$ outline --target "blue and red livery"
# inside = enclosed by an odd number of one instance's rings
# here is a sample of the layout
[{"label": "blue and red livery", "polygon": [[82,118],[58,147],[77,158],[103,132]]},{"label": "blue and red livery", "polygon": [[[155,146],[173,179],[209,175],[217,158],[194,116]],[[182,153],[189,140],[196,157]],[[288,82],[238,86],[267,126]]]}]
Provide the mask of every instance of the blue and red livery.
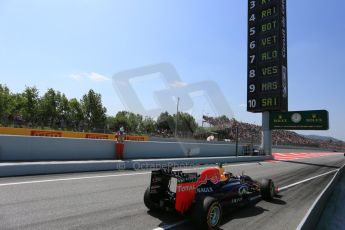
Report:
[{"label": "blue and red livery", "polygon": [[[173,171],[172,168],[163,168],[152,171],[150,185],[147,189],[144,196],[144,202],[147,208],[152,211],[162,210],[169,211],[173,211],[183,215],[188,214],[192,215],[192,219],[200,228],[207,229],[215,229],[221,223],[222,210],[226,207],[236,207],[245,205],[261,198],[268,200],[272,199],[278,190],[274,185],[273,181],[269,179],[264,179],[259,182],[246,175],[235,176],[231,173],[225,172],[221,164],[217,167],[212,167],[202,170],[200,174],[196,173],[185,173],[181,171]],[[175,188],[171,183],[171,178],[176,178],[177,182]]]}]

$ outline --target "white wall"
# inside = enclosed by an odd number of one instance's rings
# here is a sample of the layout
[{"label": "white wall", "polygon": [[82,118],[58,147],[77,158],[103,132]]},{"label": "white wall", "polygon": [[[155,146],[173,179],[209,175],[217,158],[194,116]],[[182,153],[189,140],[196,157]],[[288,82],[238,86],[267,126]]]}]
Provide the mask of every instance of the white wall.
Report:
[{"label": "white wall", "polygon": [[[115,142],[111,140],[79,139],[67,138],[36,137],[18,136],[10,136],[0,135],[0,161],[43,161],[66,160],[107,160],[115,158]],[[223,156],[235,156],[235,145],[231,144],[194,143],[176,142],[161,142],[149,141],[145,142],[127,141],[125,141],[124,159],[162,158],[200,157],[205,157],[210,156],[214,157]],[[242,153],[242,147],[239,146],[239,153]]]},{"label": "white wall", "polygon": [[114,159],[115,151],[115,142],[108,140],[79,139],[65,138],[38,137],[16,136],[6,136],[2,135],[0,138],[0,161],[27,161],[72,160]]}]

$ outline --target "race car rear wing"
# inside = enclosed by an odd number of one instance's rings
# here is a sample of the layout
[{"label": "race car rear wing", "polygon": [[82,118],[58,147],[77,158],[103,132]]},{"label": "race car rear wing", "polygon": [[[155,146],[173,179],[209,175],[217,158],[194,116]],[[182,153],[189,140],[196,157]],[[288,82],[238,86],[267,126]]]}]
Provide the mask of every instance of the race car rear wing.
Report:
[{"label": "race car rear wing", "polygon": [[166,190],[169,186],[171,178],[176,178],[177,180],[177,185],[180,184],[188,182],[193,182],[197,181],[198,175],[197,173],[185,173],[181,171],[172,171],[172,168],[168,167],[170,168],[161,168],[157,170],[152,171],[151,176],[150,192],[151,194],[155,194]]},{"label": "race car rear wing", "polygon": [[196,183],[199,177],[198,173],[185,173],[181,171],[172,171],[172,168],[160,168],[162,169],[152,171],[151,176],[150,193],[155,196],[156,195],[158,199],[159,196],[166,193],[169,189],[171,178],[176,178],[177,180],[175,202],[175,210],[182,214],[188,210],[192,204],[194,200],[196,191]]}]

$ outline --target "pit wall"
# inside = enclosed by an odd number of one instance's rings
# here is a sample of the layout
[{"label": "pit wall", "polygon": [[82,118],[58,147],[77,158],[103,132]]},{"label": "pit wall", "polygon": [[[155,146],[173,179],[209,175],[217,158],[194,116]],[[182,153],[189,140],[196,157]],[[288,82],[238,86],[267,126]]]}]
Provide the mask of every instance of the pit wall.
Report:
[{"label": "pit wall", "polygon": [[[16,136],[0,135],[0,161],[4,162],[13,161],[54,161],[85,160],[110,160],[115,159],[115,146],[116,142],[112,140],[101,140],[91,139],[40,137]],[[147,142],[133,141],[125,141],[125,146],[123,155],[124,159],[166,158],[214,157],[236,156],[236,146],[232,144],[193,143],[165,142],[145,141]],[[238,146],[238,153],[242,156],[243,146]]]}]

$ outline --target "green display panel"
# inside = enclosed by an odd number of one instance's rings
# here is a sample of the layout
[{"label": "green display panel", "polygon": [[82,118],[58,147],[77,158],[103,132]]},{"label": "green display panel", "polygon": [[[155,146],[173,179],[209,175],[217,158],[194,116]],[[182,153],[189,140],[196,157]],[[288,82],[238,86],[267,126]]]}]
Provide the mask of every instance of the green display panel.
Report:
[{"label": "green display panel", "polygon": [[329,130],[329,124],[328,111],[324,110],[312,110],[310,111],[302,111],[280,112],[270,112],[270,129],[275,129],[296,130]]},{"label": "green display panel", "polygon": [[288,111],[288,95],[287,72],[287,38],[286,15],[286,0],[248,0],[248,52],[247,93],[247,111],[252,112],[277,111]]}]

